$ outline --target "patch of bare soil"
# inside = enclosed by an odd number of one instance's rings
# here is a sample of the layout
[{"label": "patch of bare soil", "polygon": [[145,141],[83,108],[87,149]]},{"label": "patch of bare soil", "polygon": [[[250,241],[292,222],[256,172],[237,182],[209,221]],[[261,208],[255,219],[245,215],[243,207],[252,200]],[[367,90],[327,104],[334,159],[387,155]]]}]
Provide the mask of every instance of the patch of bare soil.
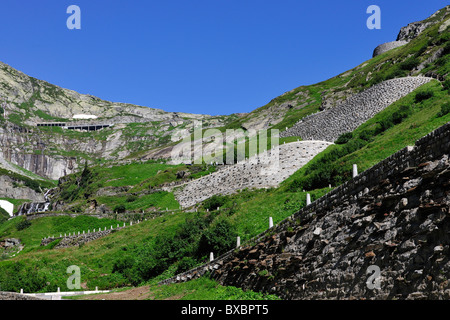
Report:
[{"label": "patch of bare soil", "polygon": [[146,300],[151,298],[151,294],[149,290],[149,286],[144,286],[140,287],[134,288],[127,290],[103,294],[87,295],[82,298],[84,300]]}]

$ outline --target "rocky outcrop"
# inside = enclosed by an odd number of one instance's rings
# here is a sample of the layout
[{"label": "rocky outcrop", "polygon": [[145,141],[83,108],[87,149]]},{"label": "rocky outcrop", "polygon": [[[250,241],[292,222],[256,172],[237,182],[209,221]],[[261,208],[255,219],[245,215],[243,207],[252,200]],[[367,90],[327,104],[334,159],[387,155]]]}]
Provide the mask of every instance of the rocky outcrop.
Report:
[{"label": "rocky outcrop", "polygon": [[[55,180],[64,175],[72,173],[77,169],[78,165],[76,157],[68,157],[49,154],[50,145],[57,145],[61,147],[70,145],[70,141],[56,135],[47,138],[41,135],[38,130],[7,124],[0,128],[0,159],[21,167],[40,176]],[[23,172],[18,172],[23,175]]]},{"label": "rocky outcrop", "polygon": [[415,38],[421,34],[424,30],[433,25],[440,22],[445,19],[450,11],[450,6],[447,6],[440,10],[439,10],[428,18],[422,21],[415,22],[411,23],[404,27],[402,27],[397,37],[397,41],[409,41]]},{"label": "rocky outcrop", "polygon": [[396,101],[410,93],[422,85],[432,80],[432,78],[424,77],[407,77],[395,79],[387,80],[351,97],[341,104],[335,107],[306,117],[299,121],[292,127],[285,131],[280,133],[280,137],[298,136],[305,140],[319,140],[333,142],[342,134],[346,132],[350,132]]},{"label": "rocky outcrop", "polygon": [[199,179],[194,180],[179,188],[173,191],[177,200],[183,207],[189,207],[206,199],[216,194],[227,195],[246,188],[266,188],[275,187],[303,166],[319,153],[326,149],[332,143],[321,141],[301,141],[280,145],[278,149],[269,150],[259,155],[233,165],[228,166],[221,170]]},{"label": "rocky outcrop", "polygon": [[209,271],[221,284],[238,286],[247,289],[269,292],[286,299],[450,299],[450,288],[447,278],[450,273],[450,194],[448,190],[450,183],[450,122],[425,137],[417,141],[414,147],[405,148],[327,194],[276,226],[254,239],[246,246],[228,253],[210,263],[163,282],[167,283],[184,281],[200,276]]},{"label": "rocky outcrop", "polygon": [[425,29],[429,27],[429,26],[433,24],[429,22],[425,22],[419,21],[421,22],[415,22],[411,23],[404,27],[402,27],[397,37],[397,41],[408,41],[408,42],[413,39],[420,35]]},{"label": "rocky outcrop", "polygon": [[28,199],[34,201],[44,201],[44,195],[24,186],[19,186],[20,182],[8,176],[4,175],[0,177],[0,197],[15,199]]},{"label": "rocky outcrop", "polygon": [[11,238],[10,239],[6,239],[2,241],[0,241],[0,247],[3,248],[7,249],[10,248],[17,246],[19,246],[21,242],[20,241],[19,239]]}]

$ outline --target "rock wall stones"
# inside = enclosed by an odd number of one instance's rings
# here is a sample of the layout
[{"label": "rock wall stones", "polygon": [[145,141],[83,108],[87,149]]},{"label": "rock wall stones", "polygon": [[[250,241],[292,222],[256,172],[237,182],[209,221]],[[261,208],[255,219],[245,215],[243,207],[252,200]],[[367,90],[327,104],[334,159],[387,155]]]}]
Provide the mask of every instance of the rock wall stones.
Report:
[{"label": "rock wall stones", "polygon": [[275,187],[312,159],[316,155],[328,147],[332,143],[321,141],[301,141],[297,142],[280,145],[278,151],[274,150],[270,150],[262,154],[223,169],[210,175],[192,181],[174,191],[176,198],[183,207],[189,207],[210,197],[216,194],[227,195],[246,188],[264,188]]},{"label": "rock wall stones", "polygon": [[61,240],[55,247],[56,249],[77,246],[81,245],[88,242],[93,241],[106,236],[112,233],[123,229],[123,227],[118,227],[120,228],[101,230],[103,231],[92,232],[76,235],[57,237],[52,237],[46,238],[41,241],[41,246],[45,246],[51,243],[56,240],[61,239]]},{"label": "rock wall stones", "polygon": [[[163,282],[168,283],[184,281],[201,276],[208,271],[222,284],[273,293],[287,299],[450,299],[450,287],[447,279],[450,272],[450,190],[450,122],[416,142],[415,146],[405,148],[340,186],[253,240],[245,247],[231,251],[212,262]],[[379,268],[380,287],[368,286],[370,265]]]},{"label": "rock wall stones", "polygon": [[407,41],[401,40],[403,41],[394,41],[385,43],[378,46],[374,49],[373,56],[374,57],[398,47],[402,46],[408,43],[408,41]]},{"label": "rock wall stones", "polygon": [[280,134],[280,137],[299,136],[304,140],[320,140],[333,142],[343,133],[350,132],[396,101],[410,93],[422,85],[432,80],[432,78],[424,77],[406,77],[395,79],[387,80],[351,97],[341,104],[335,107],[306,117],[290,128]]}]

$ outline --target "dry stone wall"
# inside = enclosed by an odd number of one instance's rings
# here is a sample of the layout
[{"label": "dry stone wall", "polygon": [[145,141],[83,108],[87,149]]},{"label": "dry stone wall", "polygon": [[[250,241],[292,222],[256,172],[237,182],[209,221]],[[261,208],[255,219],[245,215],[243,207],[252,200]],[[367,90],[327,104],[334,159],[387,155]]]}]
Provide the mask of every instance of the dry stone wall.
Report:
[{"label": "dry stone wall", "polygon": [[81,245],[88,242],[93,241],[106,236],[114,232],[117,232],[125,227],[119,227],[115,229],[108,229],[99,231],[80,234],[76,234],[68,236],[52,237],[46,238],[41,241],[41,246],[45,246],[59,239],[61,239],[59,243],[55,247],[56,249],[77,246]]},{"label": "dry stone wall", "polygon": [[259,156],[255,156],[247,160],[223,169],[210,175],[192,181],[174,191],[176,198],[183,207],[189,207],[210,197],[216,194],[227,195],[246,188],[264,188],[275,187],[312,159],[316,155],[326,149],[331,143],[323,141],[300,141],[291,143],[280,145],[278,150],[269,150]]},{"label": "dry stone wall", "polygon": [[318,140],[334,142],[340,135],[346,132],[350,132],[396,101],[410,93],[422,85],[432,80],[432,78],[424,77],[407,77],[395,79],[387,80],[351,97],[341,104],[335,107],[306,117],[290,128],[280,134],[281,137],[298,136],[305,140]]},{"label": "dry stone wall", "polygon": [[[287,299],[450,299],[450,287],[447,279],[450,274],[450,190],[450,122],[416,142],[415,146],[405,148],[340,186],[253,240],[246,246],[230,252],[207,264],[167,280],[162,284],[185,281],[202,276],[208,272],[223,285],[233,285],[248,289],[269,292]],[[379,268],[378,285],[370,281],[372,267]]]}]

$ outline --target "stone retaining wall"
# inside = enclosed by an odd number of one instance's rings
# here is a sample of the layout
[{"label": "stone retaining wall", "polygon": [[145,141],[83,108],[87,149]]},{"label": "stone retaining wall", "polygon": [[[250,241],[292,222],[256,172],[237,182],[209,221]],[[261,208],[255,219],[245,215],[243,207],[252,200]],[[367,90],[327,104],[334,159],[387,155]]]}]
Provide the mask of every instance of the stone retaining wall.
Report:
[{"label": "stone retaining wall", "polygon": [[184,207],[189,207],[206,199],[216,194],[227,195],[246,188],[264,188],[275,187],[307,163],[315,156],[327,148],[331,143],[323,141],[301,141],[280,145],[278,151],[274,150],[270,150],[258,156],[255,156],[247,160],[225,168],[219,171],[192,181],[174,191],[177,201]]},{"label": "stone retaining wall", "polygon": [[341,104],[332,108],[306,117],[301,120],[292,127],[285,131],[280,133],[280,137],[298,136],[305,140],[318,140],[334,142],[341,134],[352,131],[381,111],[393,103],[415,90],[422,85],[432,80],[432,78],[422,77],[409,77],[387,80],[351,97]]},{"label": "stone retaining wall", "polygon": [[116,232],[126,227],[121,227],[114,229],[108,229],[100,231],[81,234],[69,235],[71,236],[52,237],[46,238],[41,241],[41,246],[45,246],[51,243],[56,240],[61,239],[61,240],[55,247],[56,249],[69,247],[78,246],[83,244],[106,236],[114,232]]},{"label": "stone retaining wall", "polygon": [[398,47],[402,46],[408,43],[408,41],[407,41],[401,40],[403,41],[395,41],[384,43],[380,45],[375,48],[373,53],[373,57],[375,57],[386,52]]}]

